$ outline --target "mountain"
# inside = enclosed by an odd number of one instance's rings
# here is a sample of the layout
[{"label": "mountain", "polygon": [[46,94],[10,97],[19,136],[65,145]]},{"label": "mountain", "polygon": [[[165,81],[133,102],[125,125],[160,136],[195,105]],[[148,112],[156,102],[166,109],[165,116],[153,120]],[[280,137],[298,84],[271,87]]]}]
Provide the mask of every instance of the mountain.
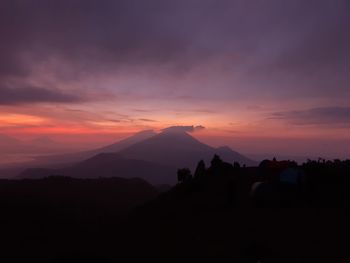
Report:
[{"label": "mountain", "polygon": [[70,164],[74,163],[79,162],[92,157],[101,153],[115,153],[136,143],[149,138],[157,134],[152,130],[146,130],[137,133],[127,138],[115,143],[99,148],[91,150],[72,153],[62,154],[56,155],[40,156],[36,157],[36,162],[40,163],[57,164],[63,164],[67,163]]},{"label": "mountain", "polygon": [[[21,178],[41,178],[55,174],[78,178],[121,177],[129,178],[136,177],[144,179],[153,184],[172,184],[176,183],[176,173],[178,168],[187,167],[194,170],[198,162],[203,159],[208,165],[215,154],[219,155],[223,160],[232,163],[235,161],[248,166],[255,165],[255,162],[236,152],[227,147],[214,148],[199,141],[186,132],[166,130],[156,135],[153,131],[145,131],[123,140],[118,143],[94,150],[75,154],[62,155],[62,157],[55,156],[56,160],[71,162],[69,166],[57,169],[33,168],[24,170],[19,176]],[[87,160],[80,161],[83,157]]]},{"label": "mountain", "polygon": [[102,153],[71,166],[59,169],[39,168],[29,168],[20,173],[19,178],[41,178],[56,175],[69,176],[75,178],[124,177],[122,178],[141,178],[155,185],[160,184],[174,184],[176,180],[176,168],[164,165],[157,164],[150,162],[141,160],[127,159],[116,153]]},{"label": "mountain", "polygon": [[183,167],[187,167],[194,169],[199,160],[203,159],[208,164],[216,153],[218,155],[225,161],[232,162],[234,161],[250,166],[257,164],[255,162],[237,152],[233,151],[228,147],[215,148],[200,142],[186,132],[163,131],[163,132],[156,135],[150,138],[134,144],[131,146],[119,152],[123,157],[148,161],[165,165],[168,165],[180,168]]},{"label": "mountain", "polygon": [[109,153],[117,152],[134,144],[152,137],[156,135],[158,133],[156,133],[152,130],[145,130],[140,132],[139,132],[127,138],[113,144],[100,148],[94,151],[105,153],[111,152]]},{"label": "mountain", "polygon": [[239,152],[232,150],[230,147],[226,146],[220,146],[222,147],[215,148],[215,150],[216,154],[220,156],[224,160],[230,162],[234,162],[234,161],[239,163],[242,165],[251,166],[255,166],[258,164],[255,160],[251,159],[248,157],[239,153]]}]

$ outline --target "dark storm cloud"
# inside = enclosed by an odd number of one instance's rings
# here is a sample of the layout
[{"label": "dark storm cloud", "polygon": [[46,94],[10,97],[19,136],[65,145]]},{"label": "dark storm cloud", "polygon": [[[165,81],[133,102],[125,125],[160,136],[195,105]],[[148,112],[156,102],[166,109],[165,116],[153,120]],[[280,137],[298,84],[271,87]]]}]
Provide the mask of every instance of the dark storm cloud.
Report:
[{"label": "dark storm cloud", "polygon": [[273,113],[270,118],[284,120],[293,124],[302,125],[350,125],[350,107],[323,107],[321,108],[314,108],[306,110],[281,112]]},{"label": "dark storm cloud", "polygon": [[[315,63],[324,56],[339,56],[340,51],[344,49],[349,40],[348,27],[349,19],[347,14],[349,5],[346,0],[324,1],[263,1],[226,1],[208,0],[164,1],[106,0],[102,1],[94,0],[58,0],[48,1],[44,0],[12,1],[1,1],[1,19],[0,26],[5,51],[31,51],[38,53],[55,52],[83,59],[86,54],[94,54],[104,59],[117,59],[116,64],[132,58],[136,59],[153,60],[160,62],[175,58],[179,55],[184,59],[187,52],[203,54],[230,51],[230,46],[234,45],[235,49],[255,49],[258,44],[265,44],[272,49],[281,44],[285,46],[290,44],[301,57],[309,54],[304,49],[317,55]],[[298,43],[288,43],[288,36],[303,40]],[[275,43],[262,43],[273,39]],[[328,52],[322,56],[318,56],[324,51]],[[18,54],[14,52],[14,58]]]},{"label": "dark storm cloud", "polygon": [[0,86],[0,105],[12,105],[16,104],[39,103],[43,103],[47,102],[52,103],[72,103],[81,102],[85,100],[78,96],[61,92],[57,90],[47,89],[39,87],[31,86],[19,87],[13,88],[5,86]]},{"label": "dark storm cloud", "polygon": [[[173,71],[184,71],[210,57],[220,57],[232,64],[240,63],[237,67],[251,79],[259,82],[261,78],[270,80],[279,79],[285,80],[284,72],[297,75],[300,80],[310,85],[307,89],[312,93],[322,87],[329,93],[330,85],[335,85],[334,89],[344,91],[348,87],[343,83],[348,80],[350,65],[349,2],[345,0],[299,0],[287,1],[271,0],[267,1],[190,0],[175,1],[159,0],[140,1],[132,0],[50,0],[5,0],[0,2],[0,81],[13,76],[22,76],[30,73],[31,64],[56,56],[66,62],[74,72],[65,71],[74,77],[78,76],[75,71],[84,72],[98,72],[117,68],[121,66],[171,64]],[[322,82],[323,86],[313,84]],[[301,90],[306,87],[294,87]]]},{"label": "dark storm cloud", "polygon": [[0,32],[2,36],[1,63],[0,69],[2,74],[19,73],[23,71],[20,58],[23,53],[32,55],[37,59],[44,59],[48,56],[55,55],[60,56],[83,67],[93,68],[113,64],[139,62],[164,62],[174,58],[184,52],[188,45],[188,33],[177,26],[185,26],[175,17],[171,18],[173,12],[172,7],[177,4],[165,1],[101,1],[81,0],[71,1],[65,0],[56,1],[31,0],[27,1],[2,1],[0,11]]}]

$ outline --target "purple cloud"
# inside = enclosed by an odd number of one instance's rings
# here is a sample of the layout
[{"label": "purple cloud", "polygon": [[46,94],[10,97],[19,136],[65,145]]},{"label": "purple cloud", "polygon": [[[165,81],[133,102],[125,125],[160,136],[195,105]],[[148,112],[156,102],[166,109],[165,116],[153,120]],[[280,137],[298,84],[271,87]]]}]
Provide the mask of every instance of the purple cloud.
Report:
[{"label": "purple cloud", "polygon": [[16,104],[39,103],[75,103],[84,101],[84,98],[77,95],[67,93],[60,91],[56,89],[47,89],[39,87],[31,86],[20,87],[12,88],[5,86],[0,86],[0,105],[12,105]]},{"label": "purple cloud", "polygon": [[302,125],[350,125],[350,107],[322,107],[318,108],[314,108],[306,110],[297,110],[293,111],[277,112],[273,113],[270,117],[272,119],[284,120],[293,124]]}]

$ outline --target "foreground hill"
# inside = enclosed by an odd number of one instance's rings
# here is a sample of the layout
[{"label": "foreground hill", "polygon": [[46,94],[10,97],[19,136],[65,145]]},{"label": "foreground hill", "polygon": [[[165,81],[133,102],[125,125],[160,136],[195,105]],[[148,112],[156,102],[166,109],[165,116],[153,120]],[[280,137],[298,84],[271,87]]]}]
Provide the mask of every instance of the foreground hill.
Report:
[{"label": "foreground hill", "polygon": [[[57,205],[61,205],[66,209],[77,207],[93,206],[97,209],[102,209],[107,206],[112,206],[116,213],[122,214],[128,211],[133,207],[157,196],[158,191],[144,180],[136,178],[130,179],[121,178],[81,179],[57,176],[53,176],[45,178],[33,180],[29,179],[19,180],[0,180],[0,203],[2,208],[11,206],[12,208],[25,206],[28,211],[32,208],[58,209]],[[31,215],[35,215],[30,212],[27,217]],[[4,220],[5,214],[2,218]],[[24,218],[17,218],[21,220]]]},{"label": "foreground hill", "polygon": [[[199,164],[193,176],[180,177],[180,182],[168,191],[158,196],[154,188],[142,180],[108,179],[76,179],[56,177],[39,180],[0,181],[0,204],[3,212],[0,221],[2,229],[2,258],[4,262],[94,262],[98,263],[111,262],[240,262],[244,263],[349,262],[348,239],[350,232],[350,190],[350,161],[311,161],[300,166],[290,161],[265,160],[257,167],[242,167],[225,162],[215,155],[208,168]],[[130,211],[126,217],[122,211]]]},{"label": "foreground hill", "polygon": [[124,225],[124,218],[131,209],[157,196],[158,192],[155,188],[143,180],[137,179],[112,178],[106,179],[76,179],[64,177],[51,177],[37,180],[0,180],[0,199],[1,215],[0,219],[1,233],[0,245],[2,262],[46,262],[81,262],[70,259],[72,255],[77,254],[81,256],[88,255],[83,262],[105,262],[98,260],[94,261],[92,256],[97,255],[102,258],[104,248],[110,242],[114,244],[119,235],[113,236],[109,234],[111,227],[116,230],[112,233],[120,232]]},{"label": "foreground hill", "polygon": [[[239,168],[224,162],[217,158],[210,167],[181,183],[143,206],[136,209],[130,217],[128,223],[129,228],[125,229],[125,249],[138,250],[138,254],[130,254],[130,262],[136,262],[140,260],[156,262],[176,262],[245,262],[249,263],[264,262],[278,263],[311,262],[348,262],[350,258],[346,244],[350,230],[350,205],[349,179],[350,161],[318,162],[309,162],[301,166],[289,161],[264,161],[258,168]],[[152,242],[146,242],[152,236]],[[152,248],[157,248],[156,254]]]}]

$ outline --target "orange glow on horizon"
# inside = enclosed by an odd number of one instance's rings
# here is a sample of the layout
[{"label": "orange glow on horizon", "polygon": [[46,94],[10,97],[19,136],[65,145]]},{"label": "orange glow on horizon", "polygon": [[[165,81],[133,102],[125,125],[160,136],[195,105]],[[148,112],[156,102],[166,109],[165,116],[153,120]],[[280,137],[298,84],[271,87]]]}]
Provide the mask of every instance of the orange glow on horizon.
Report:
[{"label": "orange glow on horizon", "polygon": [[39,125],[45,122],[46,121],[44,118],[30,115],[18,114],[1,114],[0,117],[0,127],[10,127],[20,125],[24,126],[25,125]]}]

